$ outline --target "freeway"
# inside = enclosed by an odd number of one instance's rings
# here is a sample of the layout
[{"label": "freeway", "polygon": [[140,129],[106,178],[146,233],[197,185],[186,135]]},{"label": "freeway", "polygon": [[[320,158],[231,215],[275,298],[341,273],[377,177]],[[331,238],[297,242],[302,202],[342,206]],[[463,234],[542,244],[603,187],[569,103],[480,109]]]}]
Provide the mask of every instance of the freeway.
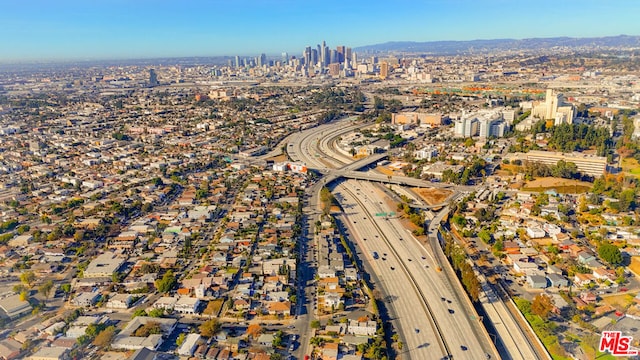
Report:
[{"label": "freeway", "polygon": [[[371,257],[372,251],[386,253],[384,264],[369,259],[382,289],[391,302],[399,335],[406,344],[400,356],[409,359],[433,359],[456,358],[486,359],[488,354],[495,354],[491,345],[479,339],[477,332],[460,301],[460,297],[437,271],[438,266],[431,254],[418,246],[418,242],[408,233],[403,235],[412,241],[403,241],[404,246],[398,243],[403,226],[396,220],[391,219],[383,221],[372,216],[374,209],[384,210],[382,204],[370,197],[366,205],[356,196],[345,195],[356,190],[347,188],[355,181],[349,180],[336,186],[336,198],[339,194],[343,202],[350,197],[353,203],[342,203],[345,208],[344,221],[356,236],[356,244],[365,250],[364,255]],[[360,126],[345,120],[320,126],[311,131],[301,132],[289,138],[287,151],[292,160],[305,162],[309,168],[314,168],[329,174],[319,185],[327,183],[339,177],[356,177],[368,180],[359,186],[370,188],[374,192],[378,191],[370,181],[418,186],[449,187],[449,185],[429,183],[418,179],[386,176],[370,172],[355,171],[383,158],[384,154],[353,162],[349,157],[335,153],[333,144],[338,137]],[[408,257],[421,253],[424,259],[413,261]],[[371,245],[367,246],[366,241],[358,239],[369,239]]]},{"label": "freeway", "polygon": [[[335,195],[345,210],[342,216],[342,221],[350,228],[352,233],[357,240],[355,242],[371,265],[379,282],[375,287],[381,287],[396,316],[394,322],[404,343],[403,350],[399,355],[403,358],[412,359],[443,359],[450,355],[448,350],[433,321],[429,322],[433,317],[428,311],[419,291],[412,284],[410,272],[402,267],[403,261],[398,257],[394,256],[393,249],[384,239],[388,236],[375,227],[373,218],[358,201],[355,194],[356,190],[350,182],[345,182],[336,188]],[[380,254],[377,260],[372,255],[374,251]]]},{"label": "freeway", "polygon": [[[497,336],[501,343],[505,352],[502,357],[510,359],[549,359],[550,356],[538,339],[527,325],[521,314],[505,290],[501,288],[500,284],[492,285],[481,272],[479,268],[474,264],[472,264],[474,271],[480,280],[482,289],[480,297],[481,304],[486,314],[491,320],[492,324]],[[434,244],[441,240],[435,238],[439,234],[437,228],[430,228],[430,237],[432,230],[434,238],[431,243]]]},{"label": "freeway", "polygon": [[[446,350],[445,354],[454,358],[475,359],[485,359],[489,356],[498,357],[472,308],[469,311],[465,293],[461,294],[443,273],[437,270],[439,263],[432,253],[423,247],[403,225],[399,219],[376,217],[375,213],[391,211],[377,199],[383,196],[373,184],[366,182],[346,181],[336,187],[336,197],[340,197],[347,206],[344,210],[346,217],[353,218],[352,213],[357,213],[357,219],[350,226],[363,228],[360,232],[377,230],[381,233],[365,239],[356,238],[357,242],[366,255],[374,251],[386,255],[374,261],[377,275],[383,282],[387,295],[396,311],[406,341],[409,358],[422,359],[426,357],[419,351],[426,345],[422,333],[431,331],[436,338],[440,338]],[[394,284],[401,282],[400,293],[395,292],[393,287],[386,288],[390,281]],[[414,286],[418,294],[416,298],[407,290]],[[429,345],[430,358],[437,357],[434,349]],[[411,302],[411,307],[404,310],[403,300]],[[425,308],[424,317],[417,312],[420,307]],[[402,278],[404,270],[409,274],[408,278]],[[433,319],[434,326],[429,326],[429,319]],[[401,318],[408,315],[408,323]]]},{"label": "freeway", "polygon": [[[370,251],[359,238],[371,238],[373,229],[377,229],[378,235],[373,234],[373,239],[383,239],[373,247],[388,249],[387,254],[395,254],[389,261],[396,261],[386,270],[377,265],[377,260],[372,262],[374,271],[382,283],[382,287],[386,294],[392,294],[396,291],[400,271],[408,276],[401,277],[404,291],[397,293],[403,296],[389,295],[398,320],[399,334],[407,343],[407,351],[401,355],[419,359],[438,357],[434,354],[459,358],[479,358],[498,357],[496,349],[488,338],[488,334],[482,325],[444,255],[440,246],[440,222],[448,210],[447,205],[466,193],[477,190],[473,187],[433,183],[417,179],[398,176],[391,177],[373,172],[359,171],[384,158],[387,154],[379,154],[356,161],[336,149],[335,143],[339,137],[365,125],[356,123],[350,118],[291,135],[287,148],[289,155],[294,161],[302,161],[325,176],[312,192],[315,198],[321,185],[327,185],[340,178],[366,180],[369,185],[358,185],[362,187],[369,186],[375,191],[373,182],[423,187],[437,187],[453,189],[453,194],[441,204],[420,207],[425,209],[444,207],[429,224],[429,251],[417,241],[390,242],[387,237],[393,238],[403,227],[398,222],[392,226],[378,225],[376,219],[369,224],[365,218],[373,219],[373,211],[384,212],[375,202],[367,205],[354,199],[350,212],[341,215],[357,235],[355,244],[368,249],[364,254],[369,255]],[[529,325],[523,323],[504,301],[490,292],[483,285],[482,303],[504,346],[503,358],[523,359],[534,358],[548,358],[548,353],[536,351],[525,331]],[[435,267],[443,267],[441,283],[428,276],[424,279],[418,270],[414,276],[415,261],[404,260],[403,254],[426,254],[424,261],[431,261]],[[415,311],[417,304],[422,304],[425,320],[432,319],[434,313],[436,321],[431,321],[433,334],[429,341],[420,344],[420,328],[411,329],[412,324],[403,318],[412,318],[411,311]],[[435,293],[442,294],[439,300],[459,306],[458,310],[448,307],[445,314],[441,307],[436,305],[438,297]],[[354,190],[348,188],[354,180],[348,180],[336,185],[336,189],[340,189],[346,194]],[[468,314],[457,319],[447,320],[447,315]],[[426,346],[432,350],[427,358],[422,351]],[[389,278],[388,270],[395,271],[396,276]],[[435,353],[432,344],[438,344],[439,352]],[[348,217],[354,215],[364,220],[353,220]],[[398,220],[390,219],[384,222],[393,223]],[[415,292],[407,292],[407,288],[414,288]],[[407,307],[407,300],[415,307]],[[470,344],[458,343],[462,339]],[[439,326],[440,320],[445,325]],[[445,331],[440,334],[440,327]],[[418,245],[413,247],[405,244]]]},{"label": "freeway", "polygon": [[[387,154],[376,154],[355,161],[351,158],[335,151],[334,141],[341,136],[363,126],[364,125],[351,123],[352,117],[335,123],[325,124],[313,129],[313,131],[307,131],[295,134],[295,136],[290,137],[287,150],[290,157],[295,161],[304,161],[309,168],[327,174],[324,183],[328,184],[339,178],[355,179],[406,186],[453,189],[463,192],[470,192],[476,189],[471,186],[456,186],[444,183],[435,183],[419,179],[403,176],[390,176],[373,172],[356,171],[378,162],[388,156]],[[438,208],[449,202],[447,199],[443,204],[432,205],[431,207]]]}]

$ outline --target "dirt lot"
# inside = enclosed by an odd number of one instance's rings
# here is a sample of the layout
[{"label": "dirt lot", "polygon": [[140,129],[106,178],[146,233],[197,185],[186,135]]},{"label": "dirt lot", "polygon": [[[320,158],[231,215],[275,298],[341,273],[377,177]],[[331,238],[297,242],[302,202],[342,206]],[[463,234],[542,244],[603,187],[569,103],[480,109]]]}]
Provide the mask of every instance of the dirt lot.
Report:
[{"label": "dirt lot", "polygon": [[543,191],[553,189],[561,193],[579,193],[584,192],[591,188],[592,184],[591,183],[582,181],[551,177],[543,177],[545,178],[540,178],[527,182],[523,189],[526,191]]},{"label": "dirt lot", "polygon": [[591,186],[591,183],[576,180],[560,178],[550,177],[546,177],[542,178],[538,178],[532,181],[527,182],[526,187],[544,187],[565,186]]},{"label": "dirt lot", "polygon": [[523,167],[521,166],[509,164],[500,164],[500,167],[496,174],[503,175],[514,175],[520,173],[522,173]]},{"label": "dirt lot", "polygon": [[377,166],[375,170],[381,172],[382,174],[389,175],[396,175],[394,172],[386,167],[382,166]]},{"label": "dirt lot", "polygon": [[277,163],[278,162],[283,162],[288,160],[286,155],[282,154],[268,159],[269,160],[271,160]]},{"label": "dirt lot", "polygon": [[425,201],[430,205],[439,204],[443,202],[452,194],[452,190],[447,190],[432,188],[413,188],[412,190],[417,194]]}]

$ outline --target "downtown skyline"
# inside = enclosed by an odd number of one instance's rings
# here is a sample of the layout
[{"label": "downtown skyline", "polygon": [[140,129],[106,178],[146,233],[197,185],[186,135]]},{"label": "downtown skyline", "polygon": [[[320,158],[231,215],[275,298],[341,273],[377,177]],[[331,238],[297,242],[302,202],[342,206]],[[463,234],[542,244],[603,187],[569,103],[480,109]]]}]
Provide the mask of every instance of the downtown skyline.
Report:
[{"label": "downtown skyline", "polygon": [[331,44],[343,44],[354,47],[394,41],[423,41],[550,37],[562,36],[579,37],[626,35],[639,35],[633,18],[640,10],[640,3],[628,0],[600,1],[539,1],[534,8],[529,4],[500,0],[481,1],[453,0],[405,1],[390,5],[362,1],[309,3],[289,0],[246,1],[242,3],[215,1],[192,1],[186,4],[169,1],[107,1],[83,2],[75,1],[6,3],[0,16],[0,30],[4,35],[0,40],[0,62],[121,59],[165,57],[254,55],[262,53],[276,55],[285,52],[298,56],[303,49],[325,40]]}]

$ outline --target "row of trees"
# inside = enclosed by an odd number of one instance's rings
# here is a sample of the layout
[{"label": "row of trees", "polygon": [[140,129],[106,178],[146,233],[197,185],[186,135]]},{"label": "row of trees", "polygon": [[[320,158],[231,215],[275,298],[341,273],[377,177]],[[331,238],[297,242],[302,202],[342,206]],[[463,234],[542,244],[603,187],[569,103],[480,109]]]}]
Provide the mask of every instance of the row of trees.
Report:
[{"label": "row of trees", "polygon": [[474,302],[479,300],[481,285],[475,274],[472,267],[467,260],[467,256],[465,252],[461,247],[454,243],[452,239],[449,237],[445,240],[444,253],[450,260],[453,267],[470,297]]},{"label": "row of trees", "polygon": [[600,195],[619,200],[617,203],[611,201],[609,205],[620,211],[627,211],[635,209],[636,204],[635,200],[636,190],[640,185],[639,179],[632,177],[626,177],[609,175],[605,175],[604,177],[599,178],[594,181],[591,191],[594,195],[592,200],[590,197],[590,202],[600,205]]},{"label": "row of trees", "polygon": [[[511,163],[515,165],[522,166],[522,171],[527,179],[531,180],[537,177],[557,177],[569,179],[574,179],[591,180],[591,176],[583,175],[579,172],[575,163],[571,162],[567,162],[563,160],[559,160],[556,164],[552,166],[538,162],[533,162],[525,161],[524,163],[520,160],[515,160]],[[508,163],[508,159],[503,162]]]},{"label": "row of trees", "polygon": [[540,294],[535,297],[532,302],[521,298],[515,298],[514,302],[530,324],[536,334],[553,356],[565,356],[565,351],[559,343],[558,337],[556,334],[558,327],[555,323],[548,319],[552,312],[554,305],[550,297],[545,294]]},{"label": "row of trees", "polygon": [[419,236],[424,235],[424,219],[422,215],[421,215],[419,211],[411,207],[406,201],[406,198],[405,202],[398,203],[397,208],[398,211],[402,211],[409,219],[412,223],[418,227],[417,229],[413,231],[414,235]]},{"label": "row of trees", "polygon": [[[592,126],[584,124],[562,124],[546,129],[550,134],[548,145],[551,149],[564,152],[580,151],[595,147],[597,151],[598,156],[606,156],[609,150],[614,147],[614,143],[612,139],[608,128]],[[535,130],[541,130],[537,125]],[[542,125],[544,125],[544,121],[541,121]]]}]

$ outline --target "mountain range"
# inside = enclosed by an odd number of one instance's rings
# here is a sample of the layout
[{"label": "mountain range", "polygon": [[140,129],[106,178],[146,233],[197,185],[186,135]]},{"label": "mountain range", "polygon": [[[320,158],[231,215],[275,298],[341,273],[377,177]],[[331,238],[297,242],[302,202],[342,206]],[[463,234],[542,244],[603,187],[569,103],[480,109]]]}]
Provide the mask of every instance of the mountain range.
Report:
[{"label": "mountain range", "polygon": [[359,53],[377,53],[400,52],[420,53],[436,55],[447,55],[473,53],[482,53],[511,50],[542,50],[560,47],[565,48],[640,48],[640,36],[617,35],[619,36],[579,38],[567,37],[512,39],[473,40],[467,41],[439,41],[421,42],[397,41],[357,47],[353,50]]}]

